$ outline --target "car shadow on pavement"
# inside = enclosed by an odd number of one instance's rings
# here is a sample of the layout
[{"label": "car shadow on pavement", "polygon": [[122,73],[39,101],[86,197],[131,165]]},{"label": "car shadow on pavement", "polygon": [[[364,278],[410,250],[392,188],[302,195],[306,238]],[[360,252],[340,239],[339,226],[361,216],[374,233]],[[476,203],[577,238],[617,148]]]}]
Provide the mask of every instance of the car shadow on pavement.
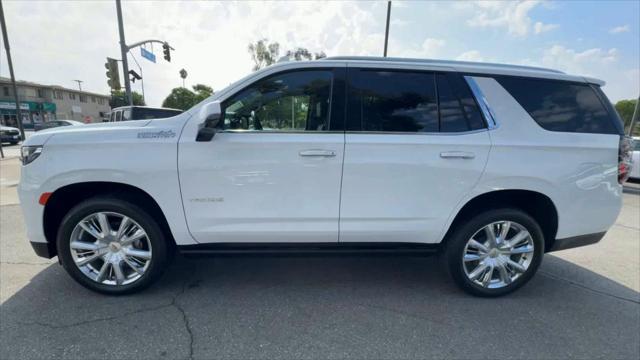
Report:
[{"label": "car shadow on pavement", "polygon": [[443,272],[437,257],[358,256],[268,257],[248,256],[189,259],[178,257],[159,282],[142,293],[125,296],[104,296],[85,289],[71,280],[58,264],[49,265],[0,306],[0,358],[385,358],[416,358],[435,357],[480,358],[581,357],[638,358],[640,339],[640,294],[600,275],[554,256],[546,256],[539,273],[527,286],[508,296],[495,299],[476,298],[459,291]]}]

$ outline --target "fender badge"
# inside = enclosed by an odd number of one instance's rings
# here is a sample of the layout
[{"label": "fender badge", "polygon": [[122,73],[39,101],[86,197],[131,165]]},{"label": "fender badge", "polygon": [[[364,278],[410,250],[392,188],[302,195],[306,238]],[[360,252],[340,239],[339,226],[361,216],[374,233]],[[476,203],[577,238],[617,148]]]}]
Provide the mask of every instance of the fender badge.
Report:
[{"label": "fender badge", "polygon": [[175,132],[171,130],[166,130],[168,131],[145,132],[140,132],[137,134],[137,138],[149,139],[166,138],[172,138],[176,136]]}]

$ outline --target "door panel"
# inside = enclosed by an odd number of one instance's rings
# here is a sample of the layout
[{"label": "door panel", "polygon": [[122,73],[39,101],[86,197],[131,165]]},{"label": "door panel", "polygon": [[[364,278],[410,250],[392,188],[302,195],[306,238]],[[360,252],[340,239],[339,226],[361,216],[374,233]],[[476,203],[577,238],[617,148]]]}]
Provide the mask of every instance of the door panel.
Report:
[{"label": "door panel", "polygon": [[[340,186],[344,145],[344,134],[325,133],[311,134],[240,133],[223,132],[216,134],[211,142],[199,143],[195,142],[181,144],[180,155],[180,177],[185,213],[191,233],[198,242],[335,242],[338,238],[338,221]],[[311,149],[332,152],[336,156],[301,156],[300,153]]]},{"label": "door panel", "polygon": [[[341,205],[340,242],[415,242],[432,243],[439,242],[442,230],[453,209],[478,180],[486,164],[489,147],[489,136],[487,131],[453,135],[436,135],[346,134],[346,142]],[[466,157],[441,157],[446,152],[464,153]]]},{"label": "door panel", "polygon": [[[210,142],[196,142],[194,134],[181,137],[179,148],[179,171],[185,214],[190,231],[195,240],[202,243],[219,242],[338,242],[339,203],[344,147],[344,132],[333,132],[334,127],[344,128],[344,112],[334,110],[344,107],[344,69],[312,69],[278,73],[265,77],[242,89],[223,101],[223,117],[217,133]],[[338,78],[341,82],[342,90],[335,88]]]},{"label": "door panel", "polygon": [[446,222],[456,206],[478,181],[486,164],[490,146],[490,138],[478,109],[466,84],[458,74],[421,71],[404,71],[350,68],[348,72],[348,113],[344,163],[340,217],[340,242],[410,242],[433,243],[439,242]]}]

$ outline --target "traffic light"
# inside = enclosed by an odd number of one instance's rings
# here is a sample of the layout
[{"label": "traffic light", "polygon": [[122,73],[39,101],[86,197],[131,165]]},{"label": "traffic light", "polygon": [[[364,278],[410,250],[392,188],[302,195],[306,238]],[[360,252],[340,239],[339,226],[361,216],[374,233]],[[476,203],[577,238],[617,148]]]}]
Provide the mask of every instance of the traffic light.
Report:
[{"label": "traffic light", "polygon": [[117,60],[112,58],[107,58],[107,62],[105,63],[105,67],[107,70],[106,75],[108,79],[108,84],[111,89],[116,91],[121,89],[119,77],[119,72]]},{"label": "traffic light", "polygon": [[171,61],[170,48],[169,44],[168,43],[164,43],[163,45],[163,49],[164,59],[169,62]]},{"label": "traffic light", "polygon": [[129,73],[132,76],[131,81],[133,83],[135,83],[135,80],[140,80],[143,78],[133,70],[130,70]]}]

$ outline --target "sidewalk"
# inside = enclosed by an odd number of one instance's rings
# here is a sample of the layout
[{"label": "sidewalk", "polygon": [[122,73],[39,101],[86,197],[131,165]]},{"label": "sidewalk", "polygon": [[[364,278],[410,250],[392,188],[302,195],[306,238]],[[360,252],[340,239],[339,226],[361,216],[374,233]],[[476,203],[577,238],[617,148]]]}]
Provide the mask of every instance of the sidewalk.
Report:
[{"label": "sidewalk", "polygon": [[[0,206],[15,204],[19,204],[19,200],[17,194],[17,187],[20,176],[20,160],[18,155],[8,154],[8,152],[5,148],[5,158],[0,161]],[[8,150],[14,150],[13,148]]]}]

